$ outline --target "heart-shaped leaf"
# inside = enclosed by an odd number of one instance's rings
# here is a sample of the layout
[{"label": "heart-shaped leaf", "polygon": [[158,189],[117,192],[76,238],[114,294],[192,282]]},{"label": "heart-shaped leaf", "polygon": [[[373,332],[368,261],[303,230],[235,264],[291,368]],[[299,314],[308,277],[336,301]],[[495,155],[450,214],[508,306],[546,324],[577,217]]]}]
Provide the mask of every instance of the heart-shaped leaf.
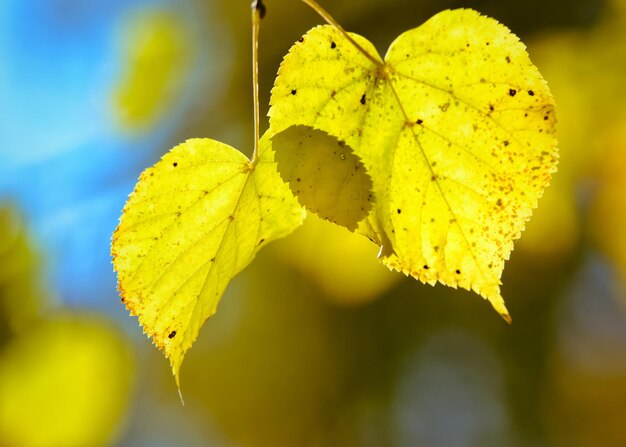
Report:
[{"label": "heart-shaped leaf", "polygon": [[375,203],[358,230],[380,245],[382,262],[429,284],[437,283],[472,290],[486,298],[507,321],[509,317],[500,293],[500,277],[511,252],[557,165],[554,101],[537,68],[531,62],[523,44],[503,25],[474,11],[465,9],[441,12],[416,29],[404,33],[393,42],[383,61],[366,38],[350,33],[356,46],[331,26],[316,27],[296,42],[282,63],[271,95],[270,128],[276,134],[296,124],[323,130],[354,149],[372,180]]},{"label": "heart-shaped leaf", "polygon": [[157,163],[142,174],[125,207],[112,243],[112,256],[122,298],[132,315],[138,316],[143,329],[168,358],[177,381],[183,357],[196,338],[201,326],[215,311],[222,294],[232,278],[249,264],[262,246],[273,240],[287,235],[302,223],[305,213],[277,172],[270,140],[267,133],[261,140],[258,164],[253,164],[241,153],[228,145],[209,139],[192,139],[174,148]]}]

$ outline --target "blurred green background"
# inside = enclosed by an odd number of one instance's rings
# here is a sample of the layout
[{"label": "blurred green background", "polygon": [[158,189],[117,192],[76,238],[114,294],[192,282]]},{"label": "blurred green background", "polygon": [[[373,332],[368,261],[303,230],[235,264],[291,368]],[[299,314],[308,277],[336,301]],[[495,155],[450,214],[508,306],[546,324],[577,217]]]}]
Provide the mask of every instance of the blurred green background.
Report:
[{"label": "blurred green background", "polygon": [[[444,8],[471,7],[498,19],[522,38],[556,96],[561,154],[560,168],[505,268],[503,294],[515,322],[508,327],[484,300],[468,292],[424,285],[388,271],[375,261],[376,247],[342,229],[312,218],[291,236],[268,247],[229,287],[214,318],[208,321],[182,367],[182,391],[187,405],[181,406],[168,365],[118,300],[108,245],[124,202],[140,172],[179,142],[192,137],[211,137],[251,153],[253,138],[249,1],[203,0],[1,0],[0,5],[0,446],[442,446],[626,446],[626,88],[626,0],[457,0],[329,0],[322,3],[347,29],[367,36],[383,53],[394,38]],[[260,33],[261,114],[266,114],[272,82],[281,59],[295,40],[321,20],[298,0],[266,0],[268,12]]]}]

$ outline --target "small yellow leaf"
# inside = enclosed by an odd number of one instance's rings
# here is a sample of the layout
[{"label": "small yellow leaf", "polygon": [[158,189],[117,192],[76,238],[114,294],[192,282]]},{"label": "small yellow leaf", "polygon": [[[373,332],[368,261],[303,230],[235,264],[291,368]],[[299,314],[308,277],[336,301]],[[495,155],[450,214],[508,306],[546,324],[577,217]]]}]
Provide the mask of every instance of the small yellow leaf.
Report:
[{"label": "small yellow leaf", "polygon": [[320,130],[304,126],[292,126],[272,138],[278,170],[284,181],[288,183],[293,193],[307,209],[330,221],[344,226],[353,232],[360,220],[367,216],[373,200],[372,182],[360,160],[346,144]]},{"label": "small yellow leaf", "polygon": [[282,63],[271,95],[270,128],[275,134],[297,124],[322,130],[351,146],[372,179],[375,204],[358,230],[380,245],[382,262],[431,285],[437,282],[474,291],[486,298],[505,319],[509,319],[500,291],[500,279],[505,263],[557,165],[554,102],[547,86],[516,36],[496,21],[471,10],[442,11],[421,26],[403,34],[394,41],[383,61],[369,41],[355,34],[350,35],[372,58],[367,58],[335,29],[328,26],[314,28],[294,45]]},{"label": "small yellow leaf", "polygon": [[122,298],[132,315],[137,315],[144,330],[169,359],[175,377],[179,381],[179,370],[185,353],[195,340],[201,326],[215,311],[221,296],[230,280],[250,263],[259,249],[270,241],[287,235],[300,225],[305,214],[277,172],[270,141],[267,133],[261,140],[259,163],[254,167],[243,154],[228,145],[210,139],[194,139],[175,147],[154,166],[143,173],[128,201],[113,239],[112,252]]}]

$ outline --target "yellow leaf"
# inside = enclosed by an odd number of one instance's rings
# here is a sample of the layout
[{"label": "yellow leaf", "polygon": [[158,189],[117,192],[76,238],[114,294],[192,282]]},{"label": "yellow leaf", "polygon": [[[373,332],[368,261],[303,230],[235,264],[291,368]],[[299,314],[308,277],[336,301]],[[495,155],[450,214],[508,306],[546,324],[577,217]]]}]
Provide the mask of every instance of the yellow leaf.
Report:
[{"label": "yellow leaf", "polygon": [[126,341],[108,325],[98,320],[84,316],[62,316],[30,327],[30,331],[12,340],[0,353],[0,445],[16,447],[61,446],[72,447],[112,445],[128,408],[134,374],[132,359]]},{"label": "yellow leaf", "polygon": [[371,43],[359,35],[349,34],[371,57],[366,57],[337,30],[328,26],[314,28],[296,43],[285,58],[271,94],[270,127],[276,134],[296,124],[323,130],[350,146],[361,160],[372,180],[376,204],[358,229],[382,247],[380,255],[384,264],[430,284],[439,283],[472,290],[487,298],[502,316],[509,319],[499,288],[503,266],[557,165],[554,102],[545,82],[529,58],[522,43],[506,27],[471,10],[443,11],[416,29],[404,33],[393,42],[383,62]]},{"label": "yellow leaf", "polygon": [[305,213],[277,173],[269,138],[267,133],[261,140],[259,163],[254,167],[243,154],[228,145],[210,139],[194,139],[175,147],[154,166],[144,172],[128,201],[113,239],[112,252],[122,298],[132,315],[138,316],[143,329],[168,358],[177,381],[183,357],[194,341],[202,324],[214,313],[220,298],[230,280],[250,263],[259,249],[270,241],[287,235],[300,225]]}]

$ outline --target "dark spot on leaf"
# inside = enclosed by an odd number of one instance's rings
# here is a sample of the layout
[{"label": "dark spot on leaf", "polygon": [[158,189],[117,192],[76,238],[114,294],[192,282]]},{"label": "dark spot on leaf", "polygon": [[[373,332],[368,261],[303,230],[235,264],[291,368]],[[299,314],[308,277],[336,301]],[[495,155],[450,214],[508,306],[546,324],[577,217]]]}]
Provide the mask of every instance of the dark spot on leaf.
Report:
[{"label": "dark spot on leaf", "polygon": [[503,143],[505,147],[509,145],[509,141],[507,140],[506,139]]},{"label": "dark spot on leaf", "polygon": [[456,271],[456,274],[461,274],[461,272],[458,268]]},{"label": "dark spot on leaf", "polygon": [[509,89],[509,95],[512,97],[516,95],[517,91],[514,89]]},{"label": "dark spot on leaf", "polygon": [[417,119],[416,124],[420,125],[424,122],[423,121],[422,119]]},{"label": "dark spot on leaf", "polygon": [[300,37],[298,41],[301,42],[305,41],[304,40],[304,37]]},{"label": "dark spot on leaf", "polygon": [[500,207],[501,205],[502,207],[502,200],[500,199],[498,199],[496,203],[496,205]]},{"label": "dark spot on leaf", "polygon": [[426,271],[427,269],[428,271],[429,267],[428,265],[424,265],[423,267]]},{"label": "dark spot on leaf", "polygon": [[335,49],[336,47],[336,45],[334,41],[332,42],[331,43],[331,49]]},{"label": "dark spot on leaf", "polygon": [[173,167],[177,167],[178,165],[178,163],[177,162],[173,162],[172,166],[173,164]]},{"label": "dark spot on leaf", "polygon": [[507,55],[505,59],[507,63],[511,63],[511,60],[509,56]]},{"label": "dark spot on leaf", "polygon": [[210,262],[215,262],[216,258],[214,257],[212,258],[211,258]]},{"label": "dark spot on leaf", "polygon": [[265,243],[265,239],[262,238],[262,240],[261,238],[258,244],[259,245],[261,245],[264,241]]},{"label": "dark spot on leaf", "polygon": [[169,333],[168,337],[169,339],[173,339],[176,335],[176,331],[173,331]]},{"label": "dark spot on leaf", "polygon": [[401,214],[402,210],[401,209],[397,209],[397,214]]},{"label": "dark spot on leaf", "polygon": [[331,94],[331,98],[334,98],[336,94],[336,91],[332,91]]},{"label": "dark spot on leaf", "polygon": [[299,182],[302,180],[300,178],[296,178],[296,181]]},{"label": "dark spot on leaf", "polygon": [[494,111],[494,107],[491,103],[489,106],[490,111],[494,112],[492,111]]},{"label": "dark spot on leaf", "polygon": [[364,105],[366,104],[366,93],[364,93],[361,98],[360,101],[361,104]]},{"label": "dark spot on leaf", "polygon": [[291,94],[294,95],[295,95],[297,94],[297,90],[293,89],[292,91],[291,89]]},{"label": "dark spot on leaf", "polygon": [[528,90],[528,95],[530,96],[534,96],[534,91],[532,90]]}]

